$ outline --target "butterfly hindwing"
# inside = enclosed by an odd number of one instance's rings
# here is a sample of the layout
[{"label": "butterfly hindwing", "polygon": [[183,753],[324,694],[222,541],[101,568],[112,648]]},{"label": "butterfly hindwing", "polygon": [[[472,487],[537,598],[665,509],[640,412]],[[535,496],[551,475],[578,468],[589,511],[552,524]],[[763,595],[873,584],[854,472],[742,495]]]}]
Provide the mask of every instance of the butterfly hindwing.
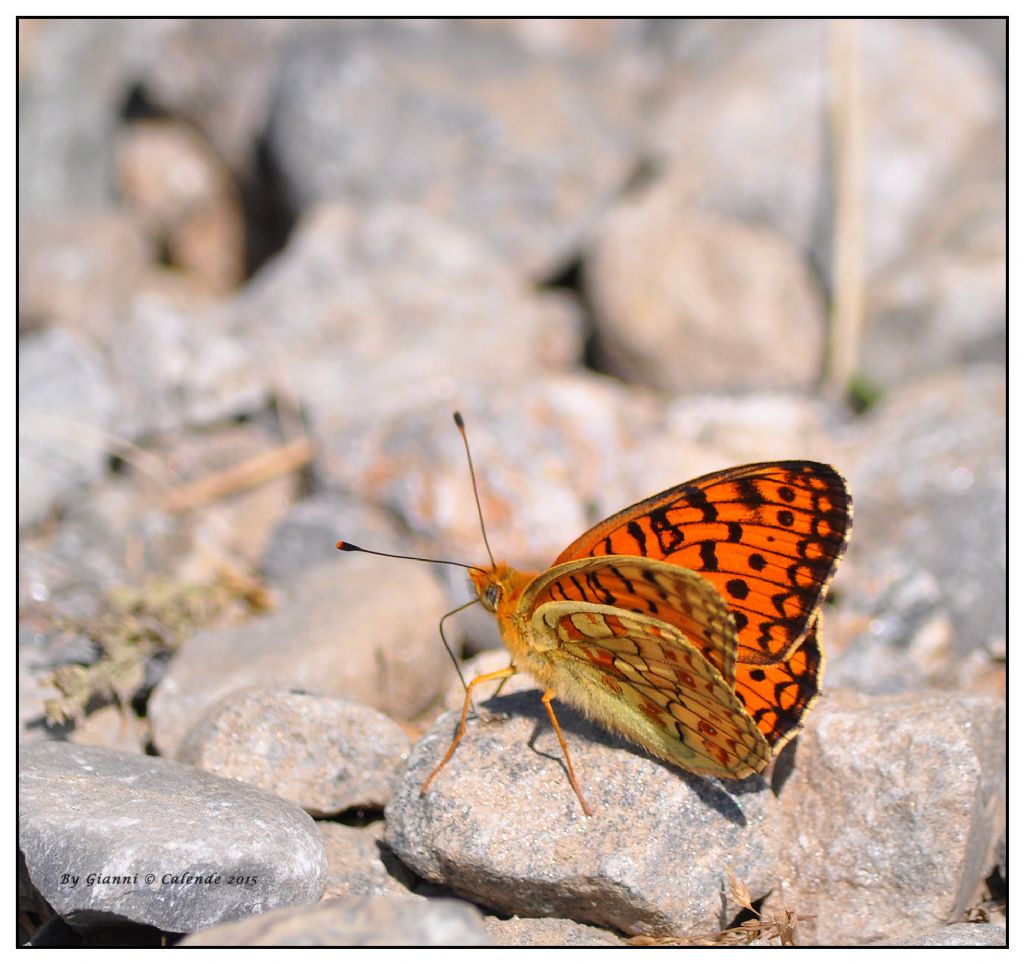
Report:
[{"label": "butterfly hindwing", "polygon": [[798,733],[804,716],[820,695],[825,659],[820,643],[820,614],[816,614],[803,641],[786,660],[771,664],[738,664],[736,668],[736,694],[776,754]]},{"label": "butterfly hindwing", "polygon": [[771,756],[769,745],[723,676],[674,625],[611,606],[572,601],[539,604],[531,616],[531,661],[541,659],[550,665],[545,674],[559,697],[612,730],[640,744],[653,753],[691,772],[735,779],[763,770]]},{"label": "butterfly hindwing", "polygon": [[621,555],[659,560],[700,573],[716,587],[727,603],[736,625],[739,663],[770,664],[784,660],[797,649],[807,634],[847,542],[853,508],[846,481],[829,465],[807,461],[786,461],[740,466],[706,475],[668,490],[613,515],[574,541],[557,559],[555,565],[582,558]]}]

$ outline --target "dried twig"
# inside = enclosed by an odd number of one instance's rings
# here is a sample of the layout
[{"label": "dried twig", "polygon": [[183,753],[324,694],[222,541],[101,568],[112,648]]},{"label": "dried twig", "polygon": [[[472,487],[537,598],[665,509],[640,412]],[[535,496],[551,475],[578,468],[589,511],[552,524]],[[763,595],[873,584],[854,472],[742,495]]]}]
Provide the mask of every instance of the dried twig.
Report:
[{"label": "dried twig", "polygon": [[164,498],[164,507],[167,511],[178,513],[193,509],[238,491],[254,487],[280,475],[289,473],[304,466],[311,460],[314,450],[312,441],[305,436],[270,450],[261,453],[233,467],[172,489]]},{"label": "dried twig", "polygon": [[734,927],[725,929],[712,934],[676,935],[636,935],[627,942],[635,946],[731,946],[751,944],[758,940],[777,941],[780,946],[795,946],[797,922],[813,920],[814,916],[798,915],[791,909],[787,908],[780,912],[776,911],[761,912],[755,908],[747,885],[736,878],[731,868],[726,868],[728,895],[736,904],[755,915],[754,919],[748,920]]}]

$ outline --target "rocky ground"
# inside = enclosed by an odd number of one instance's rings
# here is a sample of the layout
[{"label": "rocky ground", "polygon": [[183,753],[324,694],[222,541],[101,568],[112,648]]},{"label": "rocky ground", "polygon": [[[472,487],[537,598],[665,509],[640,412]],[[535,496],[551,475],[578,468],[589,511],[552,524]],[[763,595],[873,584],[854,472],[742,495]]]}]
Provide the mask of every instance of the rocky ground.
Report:
[{"label": "rocky ground", "polygon": [[[63,21],[19,23],[19,939],[37,946],[240,945],[1005,944],[1006,377],[1005,24],[995,21],[865,21],[856,31],[860,113],[836,109],[843,28],[817,21]],[[515,566],[541,569],[590,524],[651,493],[725,465],[789,457],[831,461],[848,478],[856,506],[852,541],[824,611],[825,694],[769,774],[734,783],[682,774],[562,708],[559,716],[595,816],[582,815],[533,681],[519,676],[491,699],[425,797],[418,790],[452,736],[462,691],[438,634],[439,617],[469,599],[462,570],[336,552],[336,541],[475,564],[486,559],[453,409],[466,417],[491,546]],[[863,117],[863,177],[855,198],[864,257],[856,364],[836,383],[837,297],[838,179],[850,114]],[[472,608],[444,625],[468,675],[505,666],[493,619]]]}]

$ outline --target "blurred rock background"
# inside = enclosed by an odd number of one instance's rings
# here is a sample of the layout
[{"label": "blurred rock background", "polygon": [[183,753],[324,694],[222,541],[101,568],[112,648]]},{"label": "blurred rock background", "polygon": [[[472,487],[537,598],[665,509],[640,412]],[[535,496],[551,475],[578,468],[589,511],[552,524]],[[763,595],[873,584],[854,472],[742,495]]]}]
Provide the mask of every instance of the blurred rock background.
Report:
[{"label": "blurred rock background", "polygon": [[[825,615],[826,685],[880,698],[923,693],[1004,699],[1006,640],[1006,21],[589,21],[19,20],[19,736],[168,756],[235,777],[205,760],[228,759],[239,705],[271,722],[296,718],[286,690],[330,701],[305,715],[316,722],[349,714],[352,732],[399,725],[414,738],[437,716],[454,674],[437,637],[437,618],[468,598],[462,571],[336,553],[335,540],[477,563],[485,557],[453,409],[466,417],[492,547],[515,566],[541,568],[592,522],[642,497],[713,469],[750,460],[811,457],[835,463],[852,483],[854,536]],[[462,657],[498,644],[491,621],[472,610],[447,624]],[[857,922],[817,927],[822,942],[871,932]],[[320,790],[288,797],[321,818],[329,813]],[[988,875],[995,820],[975,862]],[[362,801],[369,813],[384,802],[378,785]]]}]

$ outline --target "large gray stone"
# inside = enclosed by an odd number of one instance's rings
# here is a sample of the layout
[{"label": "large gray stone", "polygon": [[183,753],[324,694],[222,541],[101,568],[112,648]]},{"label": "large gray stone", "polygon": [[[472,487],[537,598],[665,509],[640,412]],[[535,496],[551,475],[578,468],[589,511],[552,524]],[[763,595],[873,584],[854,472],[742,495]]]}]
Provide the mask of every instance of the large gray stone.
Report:
[{"label": "large gray stone", "polygon": [[993,699],[940,694],[870,697],[836,691],[824,698],[809,718],[798,748],[796,768],[780,794],[783,812],[781,885],[770,898],[773,906],[792,908],[815,919],[801,924],[801,933],[816,944],[862,944],[898,939],[912,929],[921,930],[961,918],[995,862],[994,851],[1005,813],[1005,708]]},{"label": "large gray stone", "polygon": [[534,917],[565,917],[634,934],[679,934],[714,931],[719,925],[727,866],[761,895],[771,888],[779,841],[776,800],[760,777],[726,785],[680,772],[605,734],[559,703],[558,714],[583,791],[595,815],[587,819],[566,777],[560,750],[536,691],[495,698],[481,705],[481,710],[512,716],[472,721],[455,755],[422,796],[420,787],[448,746],[457,717],[447,713],[413,749],[404,779],[386,809],[386,843],[416,872],[500,913]]},{"label": "large gray stone", "polygon": [[19,846],[32,884],[64,920],[79,928],[128,922],[151,925],[172,932],[188,932],[283,906],[317,901],[325,886],[326,864],[323,842],[312,820],[302,810],[266,792],[165,760],[93,747],[51,742],[22,746],[20,756],[19,795]]},{"label": "large gray stone", "polygon": [[394,717],[408,719],[423,711],[447,683],[450,663],[438,640],[436,619],[447,607],[443,591],[427,566],[405,563],[398,580],[395,561],[337,553],[335,561],[314,567],[291,593],[291,598],[271,614],[232,628],[202,631],[184,643],[174,657],[148,705],[155,743],[165,754],[174,756],[189,730],[210,707],[232,691],[249,686],[295,689],[327,697],[342,697],[371,706]]}]

